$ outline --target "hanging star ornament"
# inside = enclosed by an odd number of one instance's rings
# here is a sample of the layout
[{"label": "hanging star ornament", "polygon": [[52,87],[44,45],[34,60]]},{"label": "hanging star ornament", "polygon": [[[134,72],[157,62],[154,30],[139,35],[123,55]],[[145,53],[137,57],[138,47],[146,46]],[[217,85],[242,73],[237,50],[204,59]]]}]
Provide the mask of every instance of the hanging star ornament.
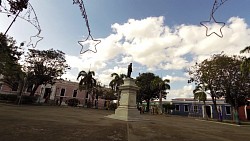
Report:
[{"label": "hanging star ornament", "polygon": [[[9,17],[14,18],[12,23],[9,26],[5,33],[6,35],[9,29],[15,21],[17,17],[26,21],[36,28],[37,30],[37,34],[33,36],[30,36],[30,40],[27,46],[31,46],[34,48],[37,46],[38,42],[39,42],[44,38],[39,36],[41,32],[41,29],[39,21],[35,11],[33,7],[29,2],[29,0],[0,0],[0,13],[8,14],[6,15]],[[18,13],[18,14],[15,13],[19,12]],[[36,39],[33,39],[34,38]],[[35,41],[37,42],[34,42]]]},{"label": "hanging star ornament", "polygon": [[[30,40],[28,44],[27,45],[28,47],[31,46],[34,48],[37,46],[38,42],[39,42],[44,38],[40,36],[39,35],[38,33],[37,35],[33,36],[30,37]],[[34,39],[33,40],[33,38],[34,38]]]},{"label": "hanging star ornament", "polygon": [[[206,36],[210,36],[210,35],[214,34],[221,38],[223,37],[222,30],[222,29],[225,25],[225,22],[217,22],[214,17],[214,15],[217,9],[221,6],[226,2],[229,0],[214,0],[214,2],[211,12],[209,21],[203,21],[199,23],[206,28]],[[215,28],[217,28],[216,31],[213,30]],[[210,32],[208,31],[211,30],[212,30],[214,31]],[[218,32],[219,30],[219,34]]]},{"label": "hanging star ornament", "polygon": [[[83,54],[89,51],[94,52],[92,53],[97,53],[97,51],[96,46],[101,43],[101,40],[97,40],[95,39],[90,35],[83,41],[78,41],[79,45],[82,47],[80,53],[81,54]],[[93,48],[95,49],[90,49]]]},{"label": "hanging star ornament", "polygon": [[[212,14],[209,20],[210,21],[203,21],[199,23],[206,28],[206,36],[210,36],[210,35],[214,34],[221,38],[223,37],[222,29],[225,25],[225,23],[223,22],[217,22],[213,16]],[[216,30],[213,29],[217,28],[216,29]]]},{"label": "hanging star ornament", "polygon": [[[78,41],[78,42],[81,46],[82,47],[80,53],[82,54],[87,52],[90,51],[94,53],[98,53],[97,52],[96,46],[101,42],[101,40],[97,40],[92,37],[90,28],[88,20],[88,18],[85,7],[83,1],[84,0],[73,0],[73,4],[77,4],[79,6],[82,16],[85,20],[85,22],[88,32],[88,37],[83,41]],[[94,50],[92,50],[89,48],[87,47],[91,47],[94,46]],[[83,51],[83,49],[84,49],[87,48],[89,49]]]}]

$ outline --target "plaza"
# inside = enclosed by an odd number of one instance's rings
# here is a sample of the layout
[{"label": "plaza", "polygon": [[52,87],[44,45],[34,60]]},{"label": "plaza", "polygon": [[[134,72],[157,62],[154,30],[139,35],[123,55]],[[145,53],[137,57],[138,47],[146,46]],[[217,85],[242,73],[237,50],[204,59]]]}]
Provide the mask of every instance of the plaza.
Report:
[{"label": "plaza", "polygon": [[50,141],[98,141],[163,141],[167,140],[176,141],[233,141],[238,140],[245,141],[249,140],[250,125],[237,126],[237,125],[200,120],[194,118],[190,118],[178,116],[141,114],[141,117],[145,120],[129,122],[114,119],[106,118],[107,115],[114,114],[114,111],[92,109],[79,107],[57,106],[36,106],[22,105],[20,106],[9,104],[0,103],[0,140],[3,141],[45,141],[43,140]]}]

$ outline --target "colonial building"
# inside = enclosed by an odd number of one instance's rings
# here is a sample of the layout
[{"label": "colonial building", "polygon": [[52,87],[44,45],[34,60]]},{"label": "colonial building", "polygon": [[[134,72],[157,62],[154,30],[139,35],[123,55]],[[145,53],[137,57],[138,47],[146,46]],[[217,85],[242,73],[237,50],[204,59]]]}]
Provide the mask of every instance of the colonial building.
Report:
[{"label": "colonial building", "polygon": [[[91,102],[92,101],[92,97],[88,94],[87,94],[85,90],[80,91],[78,88],[79,83],[65,80],[56,80],[56,83],[52,85],[50,84],[43,85],[39,86],[34,95],[38,97],[37,103],[53,103],[63,105],[67,105],[67,101],[70,99],[74,98],[79,100],[79,106],[87,106],[87,102]],[[108,100],[102,99],[94,97],[93,101],[94,101],[93,106],[100,109],[107,109],[112,101]],[[0,83],[0,94],[17,94],[18,90],[18,84],[13,88],[8,87],[8,86],[3,83]],[[31,89],[32,91],[32,86],[23,91],[23,95],[30,95]],[[106,89],[110,89],[108,88],[103,88]]]},{"label": "colonial building", "polygon": [[[223,120],[224,119],[231,119],[232,114],[231,111],[231,107],[229,104],[225,103],[225,100],[223,99],[217,99],[217,107],[214,107],[212,100],[213,99],[209,99],[206,101],[206,105],[203,104],[203,102],[200,102],[191,98],[175,98],[177,99],[172,99],[171,104],[175,105],[175,108],[172,113],[173,114],[186,116],[197,117],[201,117],[205,118],[206,116],[209,118],[218,118],[216,114],[215,116],[215,110],[217,110],[221,112]],[[206,112],[205,114],[205,110],[206,108]]]},{"label": "colonial building", "polygon": [[[206,116],[209,118],[219,119],[217,118],[219,117],[215,114],[216,110],[220,112],[222,116],[222,119],[229,119],[227,120],[233,119],[234,114],[233,116],[232,110],[233,110],[230,104],[227,103],[226,104],[224,99],[216,99],[217,107],[214,107],[214,105],[211,98],[206,101],[206,105],[204,105],[204,103],[200,101],[200,102],[191,98],[176,98],[171,100],[173,101],[169,102],[173,105],[175,105],[175,108],[176,109],[172,110],[172,114],[177,115],[187,116],[196,117],[201,117],[205,118]],[[239,107],[239,118],[244,121],[246,120],[250,120],[250,106],[248,105],[243,106]],[[206,112],[205,114],[205,110],[206,108]],[[248,100],[249,102],[250,100],[250,99]]]},{"label": "colonial building", "polygon": [[[37,101],[42,103],[48,101],[58,101],[58,103],[61,99],[62,104],[65,104],[66,101],[72,98],[75,98],[79,100],[81,105],[84,105],[85,103],[85,99],[88,99],[89,97],[84,90],[82,91],[78,90],[78,83],[64,80],[56,80],[56,82],[54,85],[48,84],[39,86],[35,93],[35,95],[39,97]],[[18,88],[18,84],[16,87],[12,88],[9,87],[3,83],[0,83],[0,93],[3,94],[17,94]],[[31,91],[32,87],[32,86],[23,91],[23,95],[29,95]]]}]

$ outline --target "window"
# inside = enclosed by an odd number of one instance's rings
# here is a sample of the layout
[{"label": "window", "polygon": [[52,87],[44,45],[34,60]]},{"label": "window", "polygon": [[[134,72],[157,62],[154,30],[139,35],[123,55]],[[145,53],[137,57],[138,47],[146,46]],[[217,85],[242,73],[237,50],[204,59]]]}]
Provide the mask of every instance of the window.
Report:
[{"label": "window", "polygon": [[198,113],[198,106],[193,106],[193,112]]},{"label": "window", "polygon": [[74,90],[73,93],[73,97],[76,97],[77,95],[77,90]]},{"label": "window", "polygon": [[189,110],[189,105],[184,105],[184,112],[188,112]]},{"label": "window", "polygon": [[180,111],[180,106],[179,105],[175,105],[175,109],[176,111]]},{"label": "window", "polygon": [[226,115],[231,115],[231,106],[225,106],[226,111]]},{"label": "window", "polygon": [[65,89],[63,87],[61,90],[60,96],[64,96],[65,94]]}]

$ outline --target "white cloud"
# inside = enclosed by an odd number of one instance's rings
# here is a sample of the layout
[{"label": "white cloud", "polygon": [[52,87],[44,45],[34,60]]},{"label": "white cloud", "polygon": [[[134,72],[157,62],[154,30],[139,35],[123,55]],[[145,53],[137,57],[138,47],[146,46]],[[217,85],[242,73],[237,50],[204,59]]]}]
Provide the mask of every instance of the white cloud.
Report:
[{"label": "white cloud", "polygon": [[[96,71],[98,79],[104,84],[108,84],[111,79],[110,74],[114,72],[119,73],[126,73],[128,63],[132,62],[138,64],[133,68],[139,72],[144,72],[147,70],[153,71],[158,70],[174,70],[178,71],[195,64],[195,62],[200,62],[208,58],[213,54],[223,52],[230,55],[233,54],[239,54],[240,50],[249,45],[250,35],[250,30],[244,19],[237,17],[233,17],[228,20],[226,26],[222,28],[222,30],[224,37],[220,38],[213,34],[207,38],[205,34],[205,27],[198,25],[178,25],[171,27],[164,25],[164,17],[147,17],[149,18],[139,20],[129,19],[127,23],[121,24],[116,23],[112,25],[113,33],[108,36],[108,37],[101,39],[102,41],[97,47],[98,53],[88,53],[78,56],[80,57],[71,56],[67,56],[67,60],[72,68],[73,67],[78,68],[78,70],[88,70],[91,65],[91,70]],[[192,96],[192,84],[184,87],[181,89],[172,89],[170,95],[177,97],[188,97]],[[183,71],[183,74],[186,78],[175,74],[174,76],[167,76],[171,81],[171,83],[178,83],[186,81],[188,77],[187,73]],[[137,70],[142,67],[145,70]]]},{"label": "white cloud", "polygon": [[167,99],[171,100],[169,99],[178,98],[186,98],[193,97],[193,86],[191,85],[187,85],[185,86],[181,89],[176,89],[170,90],[168,95],[167,98]]},{"label": "white cloud", "polygon": [[183,77],[175,76],[165,75],[167,76],[163,77],[163,81],[165,79],[169,79],[170,81],[170,83],[179,82],[185,82],[186,81],[187,83],[188,78],[187,77]]}]

